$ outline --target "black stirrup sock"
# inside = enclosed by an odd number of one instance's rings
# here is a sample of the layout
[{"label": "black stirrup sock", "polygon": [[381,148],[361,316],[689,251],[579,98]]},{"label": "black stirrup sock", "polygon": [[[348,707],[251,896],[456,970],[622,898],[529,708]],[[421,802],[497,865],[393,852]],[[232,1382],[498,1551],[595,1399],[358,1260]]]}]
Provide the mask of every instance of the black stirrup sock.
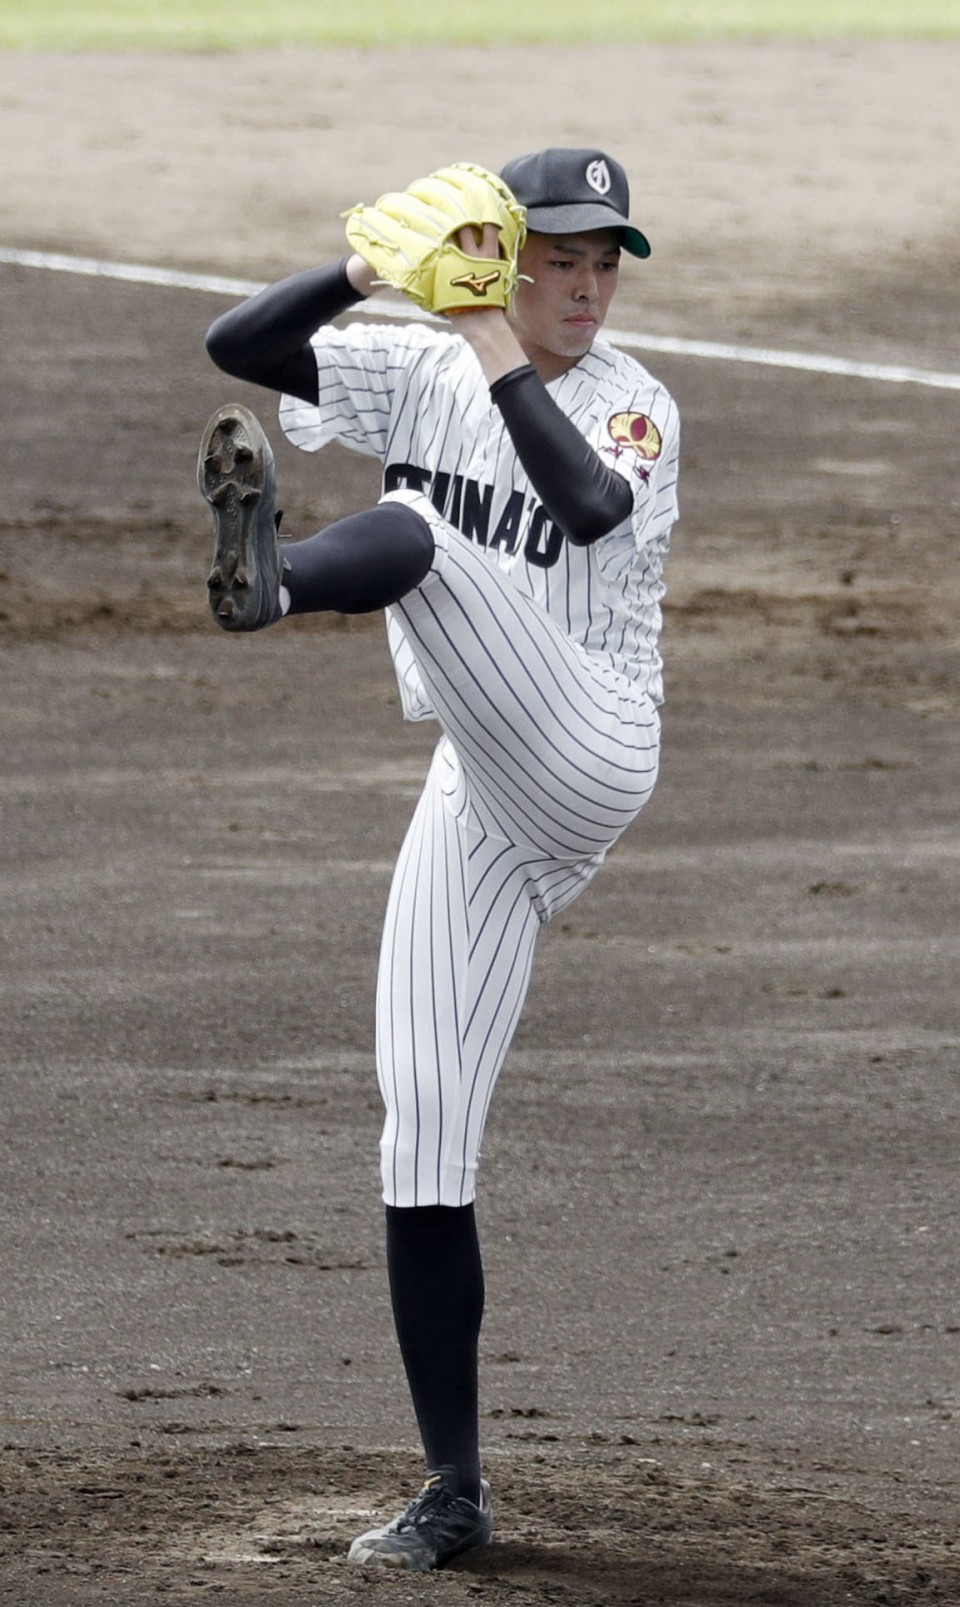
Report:
[{"label": "black stirrup sock", "polygon": [[478,1342],[484,1302],[484,1280],[473,1205],[462,1207],[431,1206],[406,1208],[386,1207],[387,1266],[396,1329],[428,1468],[452,1465],[458,1470],[461,1495],[479,1504],[480,1486],[478,1411]]},{"label": "black stirrup sock", "polygon": [[280,545],[285,567],[283,581],[291,595],[291,614],[330,610],[348,614],[374,612],[399,600],[421,582],[430,569],[436,547],[428,523],[406,503],[386,502],[337,522],[306,540]]}]

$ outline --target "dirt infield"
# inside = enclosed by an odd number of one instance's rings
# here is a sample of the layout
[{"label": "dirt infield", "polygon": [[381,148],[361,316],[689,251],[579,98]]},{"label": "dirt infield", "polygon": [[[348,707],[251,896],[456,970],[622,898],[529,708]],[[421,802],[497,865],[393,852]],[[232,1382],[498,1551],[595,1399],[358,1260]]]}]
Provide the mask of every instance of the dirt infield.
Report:
[{"label": "dirt infield", "polygon": [[[379,921],[392,864],[433,739],[401,722],[380,623],[298,622],[256,640],[224,640],[203,614],[208,519],[192,482],[198,430],[219,401],[265,399],[211,371],[201,345],[218,297],[3,267],[5,489],[2,542],[3,1088],[0,1599],[34,1607],[145,1601],[328,1602],[815,1607],[956,1603],[960,1351],[957,960],[958,653],[956,392],[652,355],[684,418],[683,512],[669,574],[664,768],[656,797],[586,896],[544,937],[528,1008],[491,1114],[479,1211],[488,1271],[482,1413],[498,1517],[496,1545],[434,1579],[385,1583],[344,1567],[345,1542],[414,1484],[419,1467],[386,1308],[376,1167],[379,1106],[372,1061],[372,999]],[[624,285],[616,326],[960,370],[954,283],[960,48],[747,46],[371,56],[356,52],[176,59],[0,57],[0,150],[16,153],[0,205],[0,242],[267,277],[339,250],[338,209],[452,155],[496,162],[541,143],[603,141],[625,161],[656,255]],[[312,462],[277,442],[287,527],[299,533],[375,495],[371,465],[334,449]],[[499,84],[511,127],[491,149],[466,148],[488,85]],[[432,110],[411,117],[413,74]]]}]

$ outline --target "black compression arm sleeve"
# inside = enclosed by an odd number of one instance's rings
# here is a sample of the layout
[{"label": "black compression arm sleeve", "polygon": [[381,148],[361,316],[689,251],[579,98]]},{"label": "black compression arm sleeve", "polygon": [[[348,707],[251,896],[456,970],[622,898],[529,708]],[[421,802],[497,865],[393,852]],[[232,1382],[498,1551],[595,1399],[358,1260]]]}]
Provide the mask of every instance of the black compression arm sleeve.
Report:
[{"label": "black compression arm sleeve", "polygon": [[574,545],[588,546],[629,517],[633,501],[630,487],[622,476],[607,467],[570,419],[559,408],[532,366],[525,364],[493,382],[489,391],[501,414],[526,474],[551,518]]},{"label": "black compression arm sleeve", "polygon": [[206,348],[213,362],[230,375],[316,404],[318,400],[317,369],[309,338],[321,327],[364,298],[348,281],[345,256],[339,263],[304,271],[271,285],[219,317],[207,331]]}]

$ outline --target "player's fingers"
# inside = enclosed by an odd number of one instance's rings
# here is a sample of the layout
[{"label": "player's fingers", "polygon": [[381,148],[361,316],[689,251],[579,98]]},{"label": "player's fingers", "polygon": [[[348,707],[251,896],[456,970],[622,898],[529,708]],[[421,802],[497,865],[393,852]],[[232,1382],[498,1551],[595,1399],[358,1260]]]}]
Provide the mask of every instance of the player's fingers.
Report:
[{"label": "player's fingers", "polygon": [[485,224],[479,229],[473,225],[466,226],[458,232],[457,241],[460,248],[466,254],[489,260],[500,255],[499,231],[495,224]]}]

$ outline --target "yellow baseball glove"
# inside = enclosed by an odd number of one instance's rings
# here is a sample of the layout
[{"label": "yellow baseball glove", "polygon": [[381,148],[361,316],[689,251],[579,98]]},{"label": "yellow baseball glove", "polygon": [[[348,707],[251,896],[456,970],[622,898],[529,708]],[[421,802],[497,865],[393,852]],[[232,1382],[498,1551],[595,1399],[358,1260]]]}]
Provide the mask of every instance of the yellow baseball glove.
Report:
[{"label": "yellow baseball glove", "polygon": [[[452,313],[484,307],[508,307],[518,285],[517,258],[526,236],[525,212],[500,178],[474,163],[455,163],[411,184],[405,191],[385,193],[373,206],[359,205],[345,213],[347,239],[354,250],[376,271],[379,281],[400,291],[425,310],[438,313]],[[462,250],[456,237],[466,226],[480,232],[487,223],[496,226],[501,250],[496,258],[475,256]]]}]

